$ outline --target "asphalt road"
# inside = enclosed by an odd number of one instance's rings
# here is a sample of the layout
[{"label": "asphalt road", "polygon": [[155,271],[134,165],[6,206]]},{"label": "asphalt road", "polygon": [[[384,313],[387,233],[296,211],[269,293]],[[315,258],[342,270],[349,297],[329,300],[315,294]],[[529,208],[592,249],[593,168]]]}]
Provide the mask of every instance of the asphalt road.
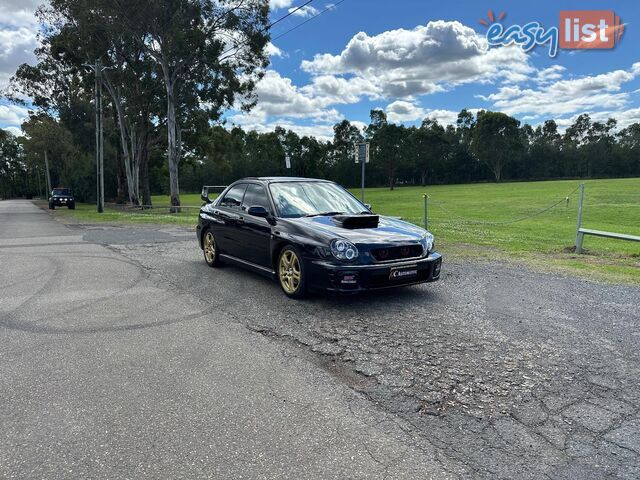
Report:
[{"label": "asphalt road", "polygon": [[178,229],[64,226],[28,202],[0,201],[0,471],[0,477],[184,478],[640,478],[640,288],[599,284],[500,264],[446,261],[441,282],[382,293],[345,298],[317,296],[303,302],[286,299],[276,283],[234,267],[211,269],[203,263],[193,232]]}]

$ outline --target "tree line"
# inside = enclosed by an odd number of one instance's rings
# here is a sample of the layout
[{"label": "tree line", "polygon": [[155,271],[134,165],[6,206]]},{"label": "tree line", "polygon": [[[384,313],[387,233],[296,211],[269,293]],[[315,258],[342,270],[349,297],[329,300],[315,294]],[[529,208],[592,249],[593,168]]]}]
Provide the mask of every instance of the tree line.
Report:
[{"label": "tree line", "polygon": [[[46,184],[43,157],[47,155],[52,186],[72,187],[80,201],[95,201],[95,115],[94,92],[97,71],[104,98],[105,197],[116,202],[151,205],[151,193],[167,193],[174,208],[180,206],[180,191],[198,191],[203,184],[225,184],[245,176],[290,175],[327,178],[348,186],[360,185],[360,169],[354,162],[354,144],[365,141],[370,143],[371,161],[367,168],[367,186],[417,185],[512,180],[640,176],[640,123],[619,129],[616,120],[594,121],[586,114],[580,115],[563,133],[553,119],[533,127],[501,112],[461,110],[454,125],[445,125],[426,117],[419,126],[406,126],[389,122],[383,110],[371,110],[369,126],[361,130],[346,119],[335,125],[331,142],[277,127],[271,132],[256,132],[225,124],[224,113],[231,107],[249,110],[256,104],[254,89],[268,65],[269,13],[268,0],[52,0],[36,12],[42,27],[36,65],[20,65],[5,96],[18,104],[30,98],[30,117],[21,125],[25,136],[17,137],[0,130],[0,196],[38,195]],[[291,158],[291,169],[285,168],[285,157]]]},{"label": "tree line", "polygon": [[[241,177],[285,175],[326,178],[350,187],[360,185],[361,169],[355,162],[355,145],[360,142],[370,142],[370,162],[367,166],[366,181],[368,186],[422,185],[514,180],[640,176],[640,123],[616,130],[616,120],[610,119],[605,123],[594,121],[586,114],[581,115],[562,134],[554,120],[548,120],[534,128],[500,112],[480,111],[475,115],[467,110],[460,111],[455,125],[443,125],[427,117],[419,126],[404,126],[388,122],[382,110],[372,110],[370,124],[362,131],[347,120],[335,124],[333,141],[323,141],[311,136],[300,136],[293,131],[278,127],[272,132],[245,131],[241,128],[204,124],[183,144],[186,154],[178,170],[183,191],[197,191],[205,184],[227,184]],[[27,137],[16,137],[0,129],[0,193],[4,196],[33,195],[43,191],[45,176],[42,152],[47,148],[53,186],[62,185],[73,188],[80,200],[95,200],[95,168],[92,117],[92,106],[87,102],[75,106],[74,113],[56,119],[45,114],[32,114],[22,127]],[[123,157],[119,150],[118,129],[113,119],[106,128],[105,155],[105,186],[107,198],[122,203],[131,201]],[[159,147],[151,149],[139,177],[143,204],[151,205],[151,192],[170,194],[168,163],[166,149]],[[285,157],[290,159],[291,169],[286,168]]]}]

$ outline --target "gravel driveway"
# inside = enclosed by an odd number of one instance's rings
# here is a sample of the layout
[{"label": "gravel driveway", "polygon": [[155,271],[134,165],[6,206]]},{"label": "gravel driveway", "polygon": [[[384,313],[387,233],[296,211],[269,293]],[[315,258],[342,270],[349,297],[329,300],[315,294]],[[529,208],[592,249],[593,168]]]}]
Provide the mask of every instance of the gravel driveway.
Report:
[{"label": "gravel driveway", "polygon": [[276,283],[232,266],[214,270],[205,265],[193,233],[161,228],[156,242],[149,229],[136,229],[134,234],[123,229],[93,228],[85,233],[86,240],[106,244],[176,289],[196,296],[217,311],[223,311],[240,324],[280,345],[284,355],[304,358],[356,391],[360,400],[374,404],[383,416],[370,419],[380,428],[401,429],[412,446],[436,452],[453,476],[472,478],[640,478],[640,288],[609,285],[532,271],[522,267],[445,259],[442,280],[437,283],[354,297],[314,297],[303,302],[285,298]]}]

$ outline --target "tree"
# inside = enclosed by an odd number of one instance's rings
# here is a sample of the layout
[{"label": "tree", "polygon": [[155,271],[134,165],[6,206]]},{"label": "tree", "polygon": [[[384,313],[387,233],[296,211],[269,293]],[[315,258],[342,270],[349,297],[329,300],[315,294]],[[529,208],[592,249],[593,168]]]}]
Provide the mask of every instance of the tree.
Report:
[{"label": "tree", "polygon": [[30,114],[29,118],[22,125],[22,129],[25,134],[23,142],[26,161],[43,166],[43,160],[46,150],[48,157],[52,187],[63,186],[72,188],[77,200],[84,201],[95,199],[95,164],[92,159],[92,155],[82,151],[74,140],[71,132],[57,119],[42,112]]},{"label": "tree", "polygon": [[412,137],[415,147],[414,153],[417,167],[420,173],[420,181],[422,185],[426,185],[427,178],[429,171],[433,172],[438,169],[443,170],[442,168],[448,147],[448,142],[445,135],[445,129],[435,120],[427,119],[423,120],[421,126],[413,132]]},{"label": "tree", "polygon": [[640,123],[634,123],[619,132],[617,136],[617,145],[620,151],[620,161],[615,171],[615,174],[622,175],[640,175]]},{"label": "tree", "polygon": [[408,140],[408,130],[403,126],[388,123],[386,115],[382,110],[375,109],[370,112],[371,121],[370,125],[366,128],[366,135],[371,140],[372,162],[373,166],[382,170],[386,177],[386,182],[391,191],[395,188],[397,170],[403,152],[403,148]]},{"label": "tree", "polygon": [[182,130],[187,116],[194,109],[205,109],[212,120],[218,120],[223,109],[236,105],[237,95],[243,98],[245,110],[252,106],[254,86],[269,61],[265,49],[268,39],[268,17],[269,9],[267,0],[114,0],[116,21],[127,28],[159,70],[166,97],[167,160],[168,159],[171,206],[176,207],[180,206],[178,172],[178,167],[182,154]]},{"label": "tree", "polygon": [[[158,140],[152,134],[152,117],[158,115],[152,110],[157,110],[158,92],[154,85],[152,63],[145,61],[137,42],[119,33],[120,27],[113,22],[108,10],[112,2],[80,0],[52,0],[49,5],[38,10],[38,17],[44,28],[40,39],[42,45],[36,52],[39,62],[36,66],[21,65],[12,81],[13,91],[34,97],[36,106],[47,112],[63,117],[80,98],[86,103],[93,97],[95,72],[90,74],[87,66],[100,58],[104,69],[101,73],[102,85],[108,93],[103,102],[107,123],[110,111],[109,96],[115,113],[115,124],[118,128],[120,144],[129,200],[133,204],[139,204],[140,168],[145,172],[148,148]],[[145,203],[150,202],[148,178],[143,174],[142,181],[146,188]],[[107,141],[111,137],[110,132],[105,131]],[[93,138],[89,133],[84,139]]]},{"label": "tree", "polygon": [[335,179],[341,183],[351,186],[357,185],[359,178],[359,171],[354,162],[354,149],[356,144],[362,142],[364,139],[362,134],[358,128],[347,120],[344,120],[333,126],[334,137],[332,142],[328,149],[326,163],[327,171],[331,178]]},{"label": "tree", "polygon": [[20,147],[14,135],[8,131],[0,129],[0,198],[10,198],[21,193],[19,190],[23,190],[26,171],[26,166],[22,160],[21,156]]},{"label": "tree", "polygon": [[519,121],[503,113],[487,111],[480,111],[477,115],[477,119],[471,133],[471,149],[478,159],[487,165],[494,175],[496,182],[501,182],[503,168],[517,155],[521,153],[522,145],[519,134]]}]

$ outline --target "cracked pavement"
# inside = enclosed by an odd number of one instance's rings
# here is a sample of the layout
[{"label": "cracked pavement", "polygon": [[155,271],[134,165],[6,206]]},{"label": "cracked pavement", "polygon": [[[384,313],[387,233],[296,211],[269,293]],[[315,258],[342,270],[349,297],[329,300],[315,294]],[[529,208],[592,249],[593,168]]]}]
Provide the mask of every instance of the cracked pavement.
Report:
[{"label": "cracked pavement", "polygon": [[276,283],[229,265],[216,271],[205,266],[194,240],[161,246],[132,244],[115,248],[178,287],[206,299],[217,310],[228,311],[234,319],[324,369],[396,421],[414,446],[436,452],[452,474],[464,478],[640,478],[640,367],[640,288],[603,284],[501,264],[446,261],[442,280],[437,283],[352,297],[315,296],[301,303],[284,298]]},{"label": "cracked pavement", "polygon": [[[166,305],[153,321],[166,322],[187,304],[193,316],[177,323],[144,328],[147,342],[187,345],[180,335],[197,336],[199,348],[203,348],[206,336],[230,330],[269,355],[268,367],[295,371],[312,387],[303,395],[275,381],[258,381],[270,368],[248,376],[281,405],[292,401],[301,414],[327,421],[326,413],[335,407],[344,421],[358,426],[358,434],[334,428],[329,438],[347,435],[347,442],[357,438],[358,469],[307,470],[303,478],[581,478],[640,478],[640,348],[640,288],[596,283],[564,276],[539,273],[513,265],[445,260],[441,282],[353,297],[315,296],[305,302],[286,299],[276,283],[233,266],[212,270],[204,263],[193,232],[171,227],[137,228],[74,226],[68,232],[107,252],[131,270],[132,285],[158,289],[155,300]],[[303,444],[316,434],[301,427],[294,430]],[[146,303],[138,306],[142,318],[153,306]],[[238,368],[238,375],[248,375],[244,361]],[[42,322],[28,327],[37,332]],[[144,317],[134,323],[144,325]],[[180,363],[192,367],[185,358]]]}]

